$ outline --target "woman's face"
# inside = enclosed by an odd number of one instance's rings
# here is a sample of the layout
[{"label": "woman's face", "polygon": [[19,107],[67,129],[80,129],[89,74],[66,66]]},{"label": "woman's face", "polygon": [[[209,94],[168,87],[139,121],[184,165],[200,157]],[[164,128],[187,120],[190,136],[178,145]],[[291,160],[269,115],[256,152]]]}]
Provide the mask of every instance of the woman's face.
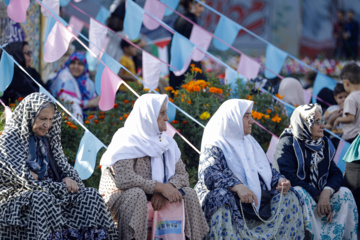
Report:
[{"label": "woman's face", "polygon": [[246,135],[251,134],[252,128],[252,124],[255,122],[251,115],[251,112],[249,108],[244,115],[243,118],[244,135]]},{"label": "woman's face", "polygon": [[161,132],[163,132],[167,130],[167,125],[166,125],[168,120],[169,120],[167,113],[167,106],[165,101],[161,108],[159,114],[157,121],[159,130]]},{"label": "woman's face", "polygon": [[26,43],[26,45],[24,45],[23,50],[23,52],[25,60],[25,67],[28,68],[31,66],[32,56],[32,51],[30,51],[29,47]]},{"label": "woman's face", "polygon": [[[197,3],[193,3],[192,13],[197,17],[200,17],[204,10],[204,6],[201,4]],[[205,3],[205,0],[204,0],[201,2]]]},{"label": "woman's face", "polygon": [[85,68],[83,63],[79,60],[75,59],[77,60],[74,60],[70,63],[69,68],[70,71],[72,75],[76,78],[80,76],[84,71]]},{"label": "woman's face", "polygon": [[324,123],[322,119],[322,117],[319,111],[316,111],[315,114],[314,123],[311,129],[311,133],[313,140],[318,140],[318,139],[323,137],[324,135],[324,131],[325,127]]},{"label": "woman's face", "polygon": [[35,120],[35,122],[32,129],[33,133],[37,136],[45,136],[48,130],[51,128],[54,116],[55,110],[53,107],[47,107],[40,111],[40,112]]}]

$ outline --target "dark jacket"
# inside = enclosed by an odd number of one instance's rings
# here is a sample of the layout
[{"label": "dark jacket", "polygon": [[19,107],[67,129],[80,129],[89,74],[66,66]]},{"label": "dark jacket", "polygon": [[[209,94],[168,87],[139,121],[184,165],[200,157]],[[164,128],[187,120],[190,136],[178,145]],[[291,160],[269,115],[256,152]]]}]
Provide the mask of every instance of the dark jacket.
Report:
[{"label": "dark jacket", "polygon": [[279,172],[291,181],[291,186],[299,186],[303,188],[316,200],[326,185],[332,188],[337,192],[341,186],[344,186],[344,180],[342,172],[336,165],[333,159],[335,155],[335,149],[330,140],[326,137],[324,137],[324,159],[318,164],[319,174],[319,179],[318,186],[319,190],[310,185],[310,174],[311,150],[307,149],[303,141],[296,140],[291,133],[286,133],[281,136],[278,144],[276,150],[274,162],[274,167],[278,168]]}]

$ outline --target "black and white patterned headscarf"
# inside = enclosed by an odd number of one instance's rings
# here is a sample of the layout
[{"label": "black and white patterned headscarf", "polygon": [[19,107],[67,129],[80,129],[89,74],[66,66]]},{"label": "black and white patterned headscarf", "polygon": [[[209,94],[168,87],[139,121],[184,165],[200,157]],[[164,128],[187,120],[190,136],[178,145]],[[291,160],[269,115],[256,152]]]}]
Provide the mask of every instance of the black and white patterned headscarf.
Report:
[{"label": "black and white patterned headscarf", "polygon": [[306,105],[302,105],[296,108],[292,115],[290,119],[290,124],[289,128],[285,129],[283,133],[291,133],[296,139],[304,142],[307,149],[311,150],[311,153],[310,183],[316,188],[318,188],[318,163],[324,158],[323,147],[324,146],[323,141],[324,143],[323,137],[315,141],[312,137],[311,130],[314,124],[315,116],[315,112],[317,111],[322,115],[322,110],[320,105],[316,104],[308,104]]},{"label": "black and white patterned headscarf", "polygon": [[[34,93],[27,96],[15,109],[10,120],[6,125],[3,132],[0,136],[0,204],[7,201],[9,198],[19,196],[25,191],[32,190],[43,190],[50,186],[46,185],[46,182],[35,182],[30,173],[29,168],[26,163],[28,158],[30,138],[32,134],[32,126],[39,110],[43,105],[52,101],[49,97],[42,93]],[[61,113],[55,108],[53,123],[46,136],[49,140],[51,152],[58,166],[64,175],[74,179],[82,188],[83,184],[75,170],[69,165],[62,148],[61,143]]]}]

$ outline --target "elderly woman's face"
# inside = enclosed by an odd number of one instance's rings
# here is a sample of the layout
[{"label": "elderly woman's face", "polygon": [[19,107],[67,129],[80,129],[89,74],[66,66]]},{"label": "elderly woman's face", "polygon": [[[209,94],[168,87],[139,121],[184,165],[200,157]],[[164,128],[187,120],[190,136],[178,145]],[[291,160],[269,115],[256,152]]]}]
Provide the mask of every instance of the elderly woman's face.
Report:
[{"label": "elderly woman's face", "polygon": [[323,122],[322,117],[319,111],[316,111],[315,114],[314,123],[311,129],[312,138],[315,140],[319,140],[318,139],[323,137],[324,136],[324,132],[325,126]]},{"label": "elderly woman's face", "polygon": [[48,130],[51,128],[54,116],[55,110],[53,107],[47,107],[40,111],[40,112],[35,120],[35,122],[33,125],[32,130],[35,135],[40,136],[45,136]]},{"label": "elderly woman's face", "polygon": [[76,78],[80,76],[84,71],[85,68],[83,63],[79,60],[75,59],[77,60],[74,60],[70,63],[69,68],[70,71],[72,75]]},{"label": "elderly woman's face", "polygon": [[161,108],[159,114],[157,121],[159,130],[161,132],[163,132],[167,130],[167,125],[166,125],[168,120],[169,120],[167,113],[167,106],[165,102],[164,103]]},{"label": "elderly woman's face", "polygon": [[244,135],[246,135],[251,134],[252,128],[252,124],[254,123],[254,119],[252,118],[250,109],[248,109],[244,115],[243,118]]}]

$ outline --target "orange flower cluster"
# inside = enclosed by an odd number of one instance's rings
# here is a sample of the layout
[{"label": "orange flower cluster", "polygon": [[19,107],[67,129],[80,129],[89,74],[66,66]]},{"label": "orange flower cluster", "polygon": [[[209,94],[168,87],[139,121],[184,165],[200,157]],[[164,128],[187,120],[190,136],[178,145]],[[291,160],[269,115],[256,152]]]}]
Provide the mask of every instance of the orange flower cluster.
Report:
[{"label": "orange flower cluster", "polygon": [[71,124],[70,127],[76,130],[78,129],[76,125]]},{"label": "orange flower cluster", "polygon": [[65,124],[69,126],[71,125],[71,122],[66,122]]},{"label": "orange flower cluster", "polygon": [[259,120],[263,119],[261,118],[268,119],[270,118],[270,115],[264,114],[260,112],[254,111],[252,111],[251,115],[254,119]]},{"label": "orange flower cluster", "polygon": [[126,99],[122,102],[124,102],[124,104],[126,104],[130,103],[130,101]]},{"label": "orange flower cluster", "polygon": [[191,64],[190,67],[191,65],[191,69],[190,70],[194,72],[198,72],[198,73],[202,74],[202,69],[201,69],[197,67],[195,67],[195,64]]},{"label": "orange flower cluster", "polygon": [[164,90],[167,91],[174,91],[173,87],[169,86],[170,87],[164,87]]},{"label": "orange flower cluster", "polygon": [[115,109],[119,107],[119,104],[117,103],[115,103],[114,106]]},{"label": "orange flower cluster", "polygon": [[[188,93],[189,92],[200,92],[201,90],[206,88],[210,86],[210,83],[207,82],[203,80],[198,80],[196,81],[191,81],[187,83],[182,85],[182,88],[186,89]],[[175,93],[174,91],[173,93]],[[176,94],[177,96],[177,93]]]},{"label": "orange flower cluster", "polygon": [[98,124],[99,122],[96,118],[94,121],[95,124]]},{"label": "orange flower cluster", "polygon": [[88,124],[91,122],[89,120],[84,120],[86,121],[83,123]]},{"label": "orange flower cluster", "polygon": [[101,164],[100,166],[99,164],[98,169],[101,170],[102,166]]},{"label": "orange flower cluster", "polygon": [[101,115],[97,118],[101,120],[105,118],[105,115]]},{"label": "orange flower cluster", "polygon": [[178,120],[174,120],[170,122],[173,124],[178,124],[180,122]]},{"label": "orange flower cluster", "polygon": [[218,94],[222,94],[223,92],[223,90],[219,88],[213,87],[212,86],[209,90],[210,93]]},{"label": "orange flower cluster", "polygon": [[19,102],[23,100],[24,98],[23,97],[19,97],[18,100]]},{"label": "orange flower cluster", "polygon": [[284,97],[284,95],[281,96],[280,93],[278,93],[274,95],[276,96],[276,97],[280,99],[283,99]]},{"label": "orange flower cluster", "polygon": [[273,118],[271,120],[276,123],[280,123],[281,119],[278,115],[279,114],[275,114]]},{"label": "orange flower cluster", "polygon": [[174,103],[174,99],[170,98],[169,97],[169,101],[173,103]]},{"label": "orange flower cluster", "polygon": [[246,98],[248,100],[252,100],[253,96],[252,98],[252,95],[247,95]]},{"label": "orange flower cluster", "polygon": [[119,120],[122,121],[123,119],[123,117],[119,117]]},{"label": "orange flower cluster", "polygon": [[91,115],[87,118],[90,120],[94,119],[96,117],[93,115]]},{"label": "orange flower cluster", "polygon": [[267,109],[266,112],[270,114],[272,112],[271,109]]},{"label": "orange flower cluster", "polygon": [[188,124],[188,122],[184,120],[183,122],[183,126],[184,125]]},{"label": "orange flower cluster", "polygon": [[9,103],[11,104],[8,106],[12,107],[16,107],[17,106],[13,103]]},{"label": "orange flower cluster", "polygon": [[130,114],[124,114],[124,118],[127,119],[129,115]]}]

